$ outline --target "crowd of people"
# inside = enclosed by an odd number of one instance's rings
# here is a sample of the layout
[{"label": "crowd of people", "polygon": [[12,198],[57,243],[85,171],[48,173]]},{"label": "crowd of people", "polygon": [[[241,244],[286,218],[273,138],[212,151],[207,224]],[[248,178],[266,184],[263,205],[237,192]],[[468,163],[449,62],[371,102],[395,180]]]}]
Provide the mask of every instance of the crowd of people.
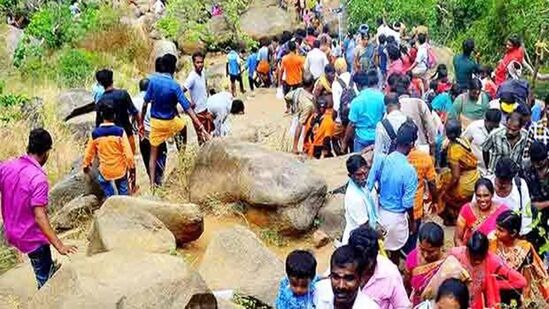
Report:
[{"label": "crowd of people", "polygon": [[[257,68],[264,86],[275,85],[284,96],[286,113],[292,115],[293,152],[317,159],[353,153],[373,154],[368,161],[358,154],[347,159],[349,180],[345,187],[345,229],[331,260],[330,270],[325,279],[315,273],[316,262],[309,252],[295,251],[287,257],[287,277],[281,281],[277,308],[407,308],[430,308],[435,301],[439,308],[494,308],[501,304],[519,307],[534,303],[545,308],[549,300],[548,258],[542,247],[546,243],[549,214],[549,153],[548,100],[536,100],[527,80],[522,76],[523,69],[533,70],[525,59],[525,50],[517,36],[511,36],[506,43],[505,55],[494,69],[480,64],[473,39],[464,40],[462,52],[453,58],[454,80],[446,64],[439,63],[429,41],[428,28],[420,25],[407,34],[399,23],[390,24],[380,18],[376,33],[365,24],[334,48],[329,29],[307,29],[285,34],[279,39],[263,42]],[[455,226],[452,249],[444,250],[444,229],[433,221],[438,214],[446,226]],[[403,261],[405,265],[404,277],[397,271]]]},{"label": "crowd of people", "polygon": [[[216,93],[208,87],[204,70],[205,55],[199,52],[192,55],[193,68],[181,86],[174,77],[177,58],[169,53],[155,60],[155,71],[139,82],[140,94],[132,98],[128,92],[114,87],[113,72],[107,69],[97,71],[93,90],[97,119],[84,155],[83,172],[90,173],[97,161],[97,177],[106,197],[137,192],[134,157],[139,147],[153,189],[162,184],[169,140],[174,139],[178,149],[184,150],[187,142],[187,126],[181,112],[189,115],[200,145],[229,132],[228,115],[244,113],[244,103],[237,98],[237,82],[243,94],[246,73],[251,92],[257,87],[275,87],[285,102],[285,113],[292,116],[292,152],[318,159],[354,153],[346,161],[349,180],[341,189],[344,193],[345,228],[325,274],[317,274],[317,261],[309,251],[295,250],[286,259],[286,277],[281,280],[276,308],[434,308],[495,308],[500,304],[521,306],[537,300],[547,306],[549,299],[548,255],[540,249],[547,243],[549,212],[549,97],[536,101],[528,82],[522,76],[523,68],[530,69],[521,41],[514,35],[507,40],[505,54],[495,69],[479,64],[473,39],[464,40],[462,52],[453,58],[455,79],[451,79],[448,66],[438,62],[430,43],[428,27],[418,25],[409,34],[400,23],[389,24],[382,17],[375,32],[364,24],[340,42],[331,36],[329,27],[319,25],[260,42],[260,47],[248,51],[227,50],[226,74],[231,83],[230,92]],[[50,243],[62,254],[75,253],[76,247],[64,245],[51,228],[46,212],[48,187],[47,178],[41,167],[47,161],[52,142],[50,134],[42,128],[30,132],[27,155],[0,164],[0,185],[3,221],[8,242],[30,257],[40,287],[56,269],[51,257]],[[432,221],[438,214],[446,226],[456,226],[453,239],[449,240],[442,226]],[[453,248],[445,249],[448,242],[453,242]]]}]

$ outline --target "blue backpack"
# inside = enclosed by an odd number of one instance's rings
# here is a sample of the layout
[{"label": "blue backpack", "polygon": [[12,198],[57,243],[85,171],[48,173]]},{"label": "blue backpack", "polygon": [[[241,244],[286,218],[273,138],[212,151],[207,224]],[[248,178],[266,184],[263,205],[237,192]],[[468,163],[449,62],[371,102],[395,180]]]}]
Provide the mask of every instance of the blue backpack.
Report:
[{"label": "blue backpack", "polygon": [[233,51],[232,51],[228,54],[227,58],[228,64],[228,68],[229,74],[235,76],[240,74],[240,65],[238,61],[239,57],[237,53]]}]

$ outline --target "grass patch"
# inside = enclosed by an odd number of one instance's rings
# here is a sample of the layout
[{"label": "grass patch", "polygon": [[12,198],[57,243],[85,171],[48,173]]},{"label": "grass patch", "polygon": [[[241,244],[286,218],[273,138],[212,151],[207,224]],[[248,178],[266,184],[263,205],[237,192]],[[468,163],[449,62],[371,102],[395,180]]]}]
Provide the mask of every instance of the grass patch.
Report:
[{"label": "grass patch", "polygon": [[3,237],[4,233],[3,226],[0,225],[0,275],[4,273],[16,265],[18,261],[17,256],[17,250],[9,246]]},{"label": "grass patch", "polygon": [[271,229],[261,229],[259,232],[259,236],[260,238],[266,245],[271,246],[284,247],[288,245],[289,244],[288,240],[281,235],[277,230]]},{"label": "grass patch", "polygon": [[244,295],[237,293],[235,293],[232,300],[235,304],[239,305],[247,309],[271,309],[274,308],[270,306],[265,304],[259,300],[253,297]]}]

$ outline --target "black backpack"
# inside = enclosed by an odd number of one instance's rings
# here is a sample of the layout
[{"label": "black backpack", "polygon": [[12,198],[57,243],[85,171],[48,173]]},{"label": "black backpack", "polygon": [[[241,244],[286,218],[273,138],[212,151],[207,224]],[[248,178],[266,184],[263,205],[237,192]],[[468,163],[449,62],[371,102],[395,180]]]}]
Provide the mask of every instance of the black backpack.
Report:
[{"label": "black backpack", "polygon": [[[396,139],[397,135],[393,127],[387,118],[383,118],[381,122],[388,135],[391,141],[389,149],[387,153],[388,154],[392,153],[396,148]],[[415,124],[411,118],[407,116],[407,120],[403,123],[401,125],[399,128],[406,125],[411,125],[415,126]]]},{"label": "black backpack", "polygon": [[343,126],[347,126],[349,122],[349,115],[351,102],[355,99],[357,95],[354,89],[354,83],[351,77],[350,85],[346,85],[344,81],[338,77],[337,80],[343,89],[342,96],[341,94],[340,102],[339,113],[341,120]]}]

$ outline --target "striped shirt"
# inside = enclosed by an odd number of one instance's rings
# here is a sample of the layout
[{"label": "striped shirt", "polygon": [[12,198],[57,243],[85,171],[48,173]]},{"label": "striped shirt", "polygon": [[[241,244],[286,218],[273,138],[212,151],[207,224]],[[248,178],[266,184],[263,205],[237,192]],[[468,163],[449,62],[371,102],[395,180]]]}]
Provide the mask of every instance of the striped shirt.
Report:
[{"label": "striped shirt", "polygon": [[97,128],[93,130],[85,152],[83,166],[87,167],[91,166],[95,156],[98,156],[99,162],[99,170],[102,176],[108,181],[120,179],[125,176],[129,169],[133,169],[134,165],[133,154],[126,134],[123,128],[116,126],[111,123],[103,123]]},{"label": "striped shirt", "polygon": [[528,131],[526,147],[525,147],[523,156],[523,160],[529,160],[530,154],[529,155],[530,146],[536,141],[540,142],[549,147],[549,121],[547,117],[545,117],[537,122],[532,123]]},{"label": "striped shirt", "polygon": [[499,128],[494,130],[493,130],[486,140],[482,145],[483,152],[488,152],[490,156],[489,159],[489,163],[487,167],[488,171],[494,172],[498,160],[504,157],[509,157],[517,164],[521,167],[523,153],[526,146],[527,138],[527,133],[524,129],[520,131],[520,139],[512,146],[509,142],[506,135],[508,129],[504,128]]}]

